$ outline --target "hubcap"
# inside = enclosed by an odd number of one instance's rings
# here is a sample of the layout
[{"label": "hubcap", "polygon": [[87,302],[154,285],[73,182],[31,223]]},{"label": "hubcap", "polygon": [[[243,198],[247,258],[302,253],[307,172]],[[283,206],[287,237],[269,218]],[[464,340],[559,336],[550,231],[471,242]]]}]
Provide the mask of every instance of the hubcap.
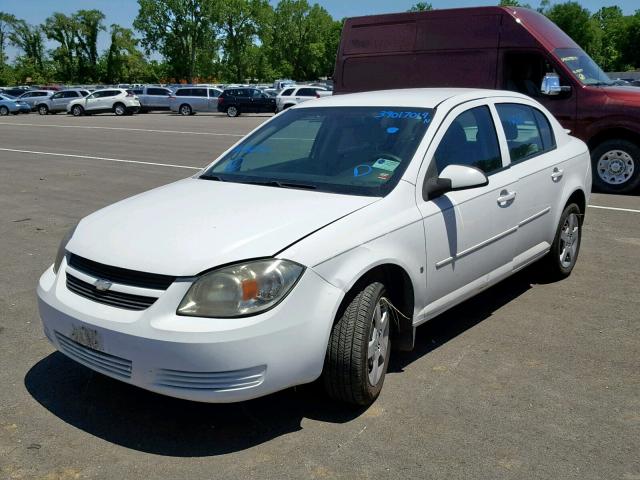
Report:
[{"label": "hubcap", "polygon": [[116,113],[120,115],[124,113],[124,108],[120,106],[119,106],[117,107],[116,108]]},{"label": "hubcap", "polygon": [[368,344],[368,375],[371,386],[377,385],[383,373],[389,350],[389,341],[390,313],[388,303],[385,297],[381,297],[376,305],[372,319],[372,325],[371,332]]},{"label": "hubcap", "polygon": [[633,158],[627,152],[620,150],[612,150],[602,155],[598,161],[597,166],[597,172],[599,176],[606,184],[617,185],[624,183],[630,179],[634,172],[635,166]]},{"label": "hubcap", "polygon": [[235,116],[237,112],[236,108],[235,107],[231,107],[230,109],[229,107],[229,112],[231,116]]},{"label": "hubcap", "polygon": [[579,221],[578,217],[575,213],[571,213],[566,219],[561,231],[560,238],[560,252],[559,259],[563,268],[569,268],[575,263],[579,241]]},{"label": "hubcap", "polygon": [[184,115],[188,115],[189,113],[189,108],[185,106],[183,107],[182,108],[182,114]]}]

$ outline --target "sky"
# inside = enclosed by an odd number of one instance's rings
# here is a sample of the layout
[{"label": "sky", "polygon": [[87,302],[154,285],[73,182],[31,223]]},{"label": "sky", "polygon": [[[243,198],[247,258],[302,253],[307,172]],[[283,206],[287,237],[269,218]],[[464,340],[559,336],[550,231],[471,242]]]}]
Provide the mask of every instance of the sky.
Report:
[{"label": "sky", "polygon": [[[99,9],[106,15],[105,23],[107,26],[114,23],[130,28],[138,10],[138,2],[134,0],[0,0],[0,10],[14,15],[32,24],[40,24],[55,11],[69,14],[81,9]],[[328,10],[334,18],[339,19],[344,17],[404,11],[408,10],[418,0],[314,0],[309,0],[309,3],[318,3]],[[630,14],[640,8],[640,2],[636,0],[578,0],[580,4],[593,12],[604,6],[619,5],[625,14]],[[431,4],[436,8],[449,8],[488,5],[496,5],[499,0],[431,0]],[[108,47],[108,36],[102,33],[99,40],[99,46],[101,50]],[[526,2],[535,7],[539,4],[538,0],[530,0]],[[269,0],[273,5],[277,4],[277,0]],[[8,55],[12,56],[16,53],[10,50]],[[53,44],[47,46],[51,49]]]}]

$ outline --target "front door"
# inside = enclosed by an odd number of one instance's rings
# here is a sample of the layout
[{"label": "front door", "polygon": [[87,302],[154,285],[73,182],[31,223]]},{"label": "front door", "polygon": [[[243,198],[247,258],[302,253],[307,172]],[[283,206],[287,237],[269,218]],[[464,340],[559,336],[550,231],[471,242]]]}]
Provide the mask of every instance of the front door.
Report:
[{"label": "front door", "polygon": [[497,117],[494,109],[480,100],[460,106],[452,111],[436,136],[427,154],[428,161],[422,168],[425,181],[436,178],[447,165],[457,164],[477,167],[487,175],[489,181],[486,186],[457,191],[452,191],[433,199],[423,199],[421,192],[417,201],[422,215],[426,238],[426,267],[428,298],[426,307],[421,316],[431,318],[456,303],[471,296],[486,287],[490,281],[511,271],[516,248],[515,240],[518,218],[517,180],[509,170],[504,145],[499,142],[495,125]]}]

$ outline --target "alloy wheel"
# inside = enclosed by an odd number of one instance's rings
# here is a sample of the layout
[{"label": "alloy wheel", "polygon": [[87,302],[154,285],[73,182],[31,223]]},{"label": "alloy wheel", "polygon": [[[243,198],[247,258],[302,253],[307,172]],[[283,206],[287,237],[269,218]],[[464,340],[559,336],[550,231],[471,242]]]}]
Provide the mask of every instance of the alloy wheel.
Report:
[{"label": "alloy wheel", "polygon": [[390,317],[389,302],[385,297],[381,297],[376,305],[372,319],[371,333],[369,339],[367,360],[369,381],[372,386],[377,385],[383,374],[389,350],[389,339]]},{"label": "alloy wheel", "polygon": [[568,268],[572,266],[576,259],[579,242],[580,229],[579,228],[579,219],[576,213],[571,213],[566,219],[560,234],[560,249],[559,260],[563,268]]}]

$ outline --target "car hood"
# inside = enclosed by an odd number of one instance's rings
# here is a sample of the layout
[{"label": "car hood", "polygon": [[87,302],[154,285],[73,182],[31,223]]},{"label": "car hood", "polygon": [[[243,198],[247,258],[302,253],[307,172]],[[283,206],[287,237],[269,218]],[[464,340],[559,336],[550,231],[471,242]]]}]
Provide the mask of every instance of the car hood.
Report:
[{"label": "car hood", "polygon": [[342,217],[376,201],[376,197],[362,197],[274,187],[202,180],[190,178],[149,191],[111,205],[88,216],[79,223],[66,250],[99,263],[135,270],[177,276],[192,276],[212,267],[246,259],[272,256],[302,238]]},{"label": "car hood", "polygon": [[628,86],[611,86],[609,87],[601,87],[609,99],[614,101],[624,103],[636,107],[640,107],[640,87]]}]

